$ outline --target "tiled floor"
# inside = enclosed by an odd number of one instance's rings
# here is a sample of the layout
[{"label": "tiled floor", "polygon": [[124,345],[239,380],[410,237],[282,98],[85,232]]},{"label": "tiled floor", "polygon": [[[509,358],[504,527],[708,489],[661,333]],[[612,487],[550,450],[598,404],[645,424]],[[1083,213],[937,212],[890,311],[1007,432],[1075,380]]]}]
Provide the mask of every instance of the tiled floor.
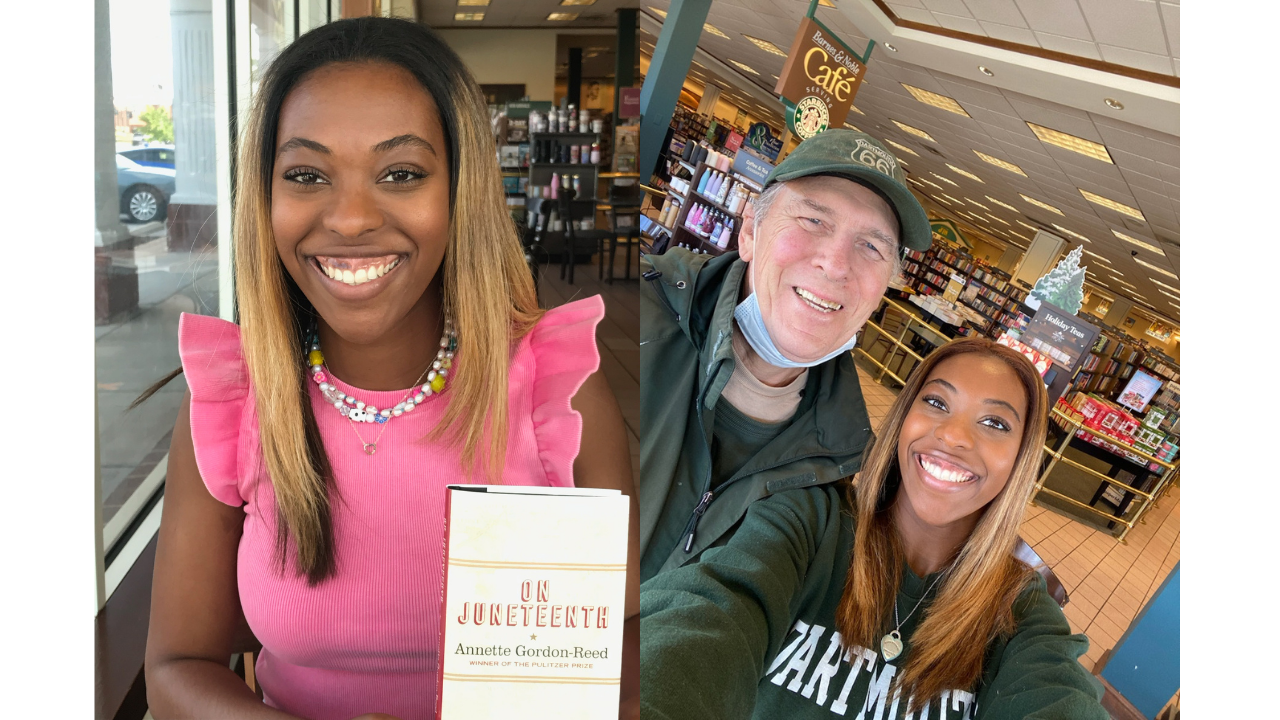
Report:
[{"label": "tiled floor", "polygon": [[595,257],[590,264],[580,263],[575,268],[575,284],[570,285],[559,277],[559,265],[543,266],[539,289],[542,307],[550,308],[575,300],[600,294],[605,300],[606,315],[597,328],[597,340],[601,361],[601,367],[617,399],[628,430],[634,478],[639,476],[639,328],[639,252],[633,245],[630,255],[631,272],[629,281],[622,279],[625,265],[624,251],[620,246],[615,259],[615,281],[611,284],[600,280],[600,257]]},{"label": "tiled floor", "polygon": [[[1180,559],[1180,537],[1179,488],[1172,486],[1128,535],[1124,544],[1101,532],[1036,504],[1028,507],[1022,527],[1022,536],[1052,569],[1067,590],[1070,599],[1064,610],[1073,631],[1086,633],[1090,640],[1090,650],[1080,661],[1091,673],[1099,658],[1114,647],[1142,607],[1152,596]],[[896,396],[896,392],[875,383],[867,372],[860,367],[858,371],[873,428],[877,428]]]}]

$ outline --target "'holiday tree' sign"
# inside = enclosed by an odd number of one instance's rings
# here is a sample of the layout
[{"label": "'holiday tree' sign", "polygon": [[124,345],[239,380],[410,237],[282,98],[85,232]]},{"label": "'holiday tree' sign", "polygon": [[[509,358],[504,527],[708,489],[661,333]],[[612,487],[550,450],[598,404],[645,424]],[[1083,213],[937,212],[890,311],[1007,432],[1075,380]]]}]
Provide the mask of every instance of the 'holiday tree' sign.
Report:
[{"label": "'holiday tree' sign", "polygon": [[1083,285],[1085,277],[1085,268],[1080,266],[1082,245],[1071,251],[1056,267],[1039,279],[1028,295],[1026,304],[1033,309],[1038,309],[1042,301],[1055,305],[1074,314],[1078,313],[1083,303]]}]

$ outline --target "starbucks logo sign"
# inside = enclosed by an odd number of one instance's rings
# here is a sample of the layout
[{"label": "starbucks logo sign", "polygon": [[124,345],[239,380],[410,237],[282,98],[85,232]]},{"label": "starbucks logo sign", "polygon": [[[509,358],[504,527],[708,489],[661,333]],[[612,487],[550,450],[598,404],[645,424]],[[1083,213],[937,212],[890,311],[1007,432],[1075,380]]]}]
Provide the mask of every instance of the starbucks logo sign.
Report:
[{"label": "starbucks logo sign", "polygon": [[796,104],[791,124],[802,141],[806,140],[827,129],[829,124],[829,112],[826,103],[816,96],[809,96],[802,99]]}]

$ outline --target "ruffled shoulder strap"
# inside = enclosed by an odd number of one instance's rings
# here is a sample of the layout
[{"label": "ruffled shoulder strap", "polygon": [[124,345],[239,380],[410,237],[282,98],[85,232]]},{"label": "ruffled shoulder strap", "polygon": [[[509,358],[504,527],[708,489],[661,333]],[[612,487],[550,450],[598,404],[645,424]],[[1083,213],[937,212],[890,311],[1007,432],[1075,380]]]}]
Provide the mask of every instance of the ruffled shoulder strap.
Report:
[{"label": "ruffled shoulder strap", "polygon": [[214,497],[225,504],[239,507],[245,502],[240,489],[241,440],[246,424],[246,408],[253,403],[247,367],[243,358],[239,328],[236,324],[214,317],[182,313],[179,327],[179,350],[184,373],[191,394],[190,423],[197,465],[205,485]]},{"label": "ruffled shoulder strap", "polygon": [[573,463],[579,451],[582,433],[582,417],[571,408],[571,400],[588,376],[599,368],[600,360],[595,337],[596,327],[605,314],[604,300],[598,294],[548,310],[525,339],[535,364],[532,395],[532,415],[534,432],[540,458],[550,486],[573,487]]}]

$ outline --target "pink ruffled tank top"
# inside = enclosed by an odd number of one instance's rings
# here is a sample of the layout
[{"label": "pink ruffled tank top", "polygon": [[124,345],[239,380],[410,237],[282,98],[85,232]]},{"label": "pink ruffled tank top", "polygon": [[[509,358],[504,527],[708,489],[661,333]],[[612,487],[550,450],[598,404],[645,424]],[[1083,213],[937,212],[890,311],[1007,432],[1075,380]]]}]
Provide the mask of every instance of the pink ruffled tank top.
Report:
[{"label": "pink ruffled tank top", "polygon": [[[467,481],[457,449],[423,440],[443,414],[449,391],[385,425],[360,424],[361,433],[371,436],[384,429],[375,455],[366,455],[350,423],[324,399],[315,383],[307,382],[324,447],[331,462],[341,503],[335,503],[334,522],[338,572],[314,588],[294,572],[293,557],[283,575],[273,561],[276,526],[273,487],[262,463],[254,395],[242,354],[238,325],[217,318],[183,314],[179,329],[180,355],[191,394],[191,426],[197,464],[208,491],[221,502],[245,509],[244,531],[238,550],[238,592],[247,621],[263,645],[255,668],[268,705],[312,720],[347,720],[363,713],[382,712],[407,720],[433,717],[437,682],[445,485]],[[509,374],[509,432],[503,482],[514,485],[573,486],[572,468],[581,440],[582,420],[569,401],[599,363],[594,331],[605,310],[597,295],[549,310],[515,350]],[[336,386],[378,407],[393,407],[406,391],[366,392],[330,377]],[[454,367],[465,374],[465,357]]]}]

